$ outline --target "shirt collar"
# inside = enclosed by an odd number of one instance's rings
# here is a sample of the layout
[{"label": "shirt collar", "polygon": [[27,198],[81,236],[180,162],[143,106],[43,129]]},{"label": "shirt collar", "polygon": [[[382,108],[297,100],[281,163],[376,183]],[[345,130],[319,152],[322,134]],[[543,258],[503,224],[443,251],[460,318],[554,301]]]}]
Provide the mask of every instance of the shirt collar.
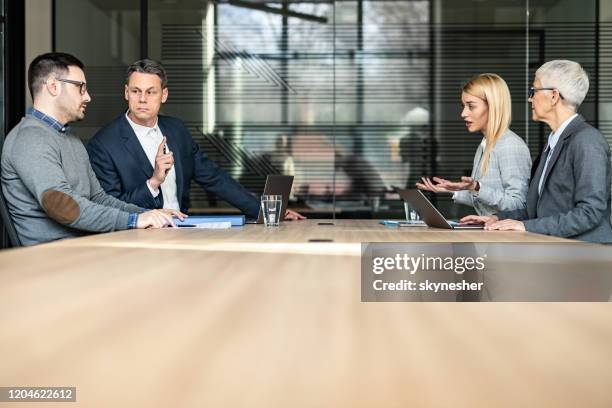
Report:
[{"label": "shirt collar", "polygon": [[58,121],[52,117],[30,106],[27,110],[27,114],[28,114],[36,118],[60,133],[67,133],[69,130],[69,126],[62,124]]},{"label": "shirt collar", "polygon": [[132,121],[128,115],[129,111],[130,110],[126,111],[125,116],[128,122],[135,132],[145,134],[149,132],[151,130],[157,130],[159,133],[158,121],[156,117],[156,120],[155,125],[152,127],[143,126]]},{"label": "shirt collar", "polygon": [[572,120],[578,116],[578,114],[576,113],[562,123],[559,127],[556,132],[552,132],[549,137],[548,145],[550,146],[551,151],[552,151],[558,142],[560,137]]}]

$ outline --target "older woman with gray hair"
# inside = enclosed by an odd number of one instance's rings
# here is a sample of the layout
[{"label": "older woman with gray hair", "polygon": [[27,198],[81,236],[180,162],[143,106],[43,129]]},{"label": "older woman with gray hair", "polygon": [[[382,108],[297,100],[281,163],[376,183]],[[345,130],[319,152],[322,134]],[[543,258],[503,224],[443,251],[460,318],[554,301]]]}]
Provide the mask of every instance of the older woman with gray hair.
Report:
[{"label": "older woman with gray hair", "polygon": [[547,145],[532,167],[532,176],[527,195],[527,205],[525,209],[510,211],[501,211],[491,216],[470,216],[462,218],[462,222],[484,222],[487,230],[502,230],[527,231],[593,242],[612,243],[611,206],[611,178],[610,147],[601,133],[586,122],[577,110],[585,98],[589,88],[589,78],[580,64],[567,60],[554,60],[544,64],[536,72],[533,84],[529,89],[529,101],[532,106],[532,119],[546,123],[551,129]]}]

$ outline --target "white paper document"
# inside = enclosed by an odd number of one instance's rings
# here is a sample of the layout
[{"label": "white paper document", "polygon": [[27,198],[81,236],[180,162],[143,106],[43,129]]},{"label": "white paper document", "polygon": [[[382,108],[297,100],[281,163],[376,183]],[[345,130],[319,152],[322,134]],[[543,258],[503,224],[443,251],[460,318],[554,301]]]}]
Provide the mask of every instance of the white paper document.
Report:
[{"label": "white paper document", "polygon": [[195,224],[188,224],[188,219],[182,224],[178,224],[177,227],[182,228],[189,228],[212,229],[228,229],[232,227],[231,222],[203,222]]}]

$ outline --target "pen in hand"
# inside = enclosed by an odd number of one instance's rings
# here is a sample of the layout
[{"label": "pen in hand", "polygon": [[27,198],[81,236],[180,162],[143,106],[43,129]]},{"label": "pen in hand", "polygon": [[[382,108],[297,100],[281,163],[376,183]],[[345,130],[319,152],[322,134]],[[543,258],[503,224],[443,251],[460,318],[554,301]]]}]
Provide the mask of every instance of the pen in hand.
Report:
[{"label": "pen in hand", "polygon": [[157,148],[154,164],[153,174],[149,180],[149,185],[153,190],[157,190],[164,182],[174,163],[173,154],[169,149],[166,143],[166,138],[164,135]]},{"label": "pen in hand", "polygon": [[[162,141],[163,145],[163,154],[165,155],[171,153],[171,152],[166,142],[167,138],[164,136]],[[167,175],[171,168],[169,168],[165,170],[165,172]]]}]

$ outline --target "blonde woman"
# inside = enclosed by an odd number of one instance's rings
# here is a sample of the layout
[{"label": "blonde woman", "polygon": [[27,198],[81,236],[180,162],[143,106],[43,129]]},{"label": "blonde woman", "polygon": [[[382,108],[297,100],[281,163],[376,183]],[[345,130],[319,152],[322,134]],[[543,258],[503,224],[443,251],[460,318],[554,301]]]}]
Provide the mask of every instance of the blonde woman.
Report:
[{"label": "blonde woman", "polygon": [[476,152],[470,177],[462,177],[460,182],[453,182],[437,177],[432,180],[427,177],[422,177],[422,183],[416,184],[419,189],[440,193],[452,193],[455,202],[474,207],[478,215],[488,215],[505,210],[523,209],[525,206],[531,166],[531,159],[528,147],[522,139],[509,129],[511,118],[511,96],[506,82],[496,74],[484,73],[471,78],[463,87],[461,96],[463,109],[461,114],[469,133],[482,133],[483,138]]}]

